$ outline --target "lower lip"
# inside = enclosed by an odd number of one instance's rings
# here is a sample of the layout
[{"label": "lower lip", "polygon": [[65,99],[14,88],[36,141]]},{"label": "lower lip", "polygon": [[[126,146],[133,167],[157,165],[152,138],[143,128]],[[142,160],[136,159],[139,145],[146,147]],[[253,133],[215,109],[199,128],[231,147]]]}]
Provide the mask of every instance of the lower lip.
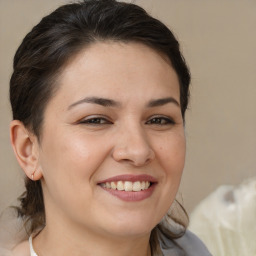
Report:
[{"label": "lower lip", "polygon": [[144,200],[150,197],[155,189],[156,183],[153,183],[149,188],[141,191],[136,192],[132,191],[122,191],[100,187],[112,195],[115,196],[124,201],[133,202]]}]

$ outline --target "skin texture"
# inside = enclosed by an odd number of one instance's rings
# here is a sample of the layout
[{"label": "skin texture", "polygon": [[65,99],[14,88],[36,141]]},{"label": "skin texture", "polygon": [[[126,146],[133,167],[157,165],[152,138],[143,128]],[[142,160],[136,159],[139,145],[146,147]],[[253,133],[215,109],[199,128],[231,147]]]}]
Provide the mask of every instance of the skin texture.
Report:
[{"label": "skin texture", "polygon": [[[12,143],[18,160],[29,178],[35,169],[34,179],[41,179],[45,201],[46,217],[46,227],[33,240],[34,249],[40,255],[92,255],[96,256],[121,255],[150,255],[149,244],[150,232],[165,214],[175,198],[179,186],[185,159],[185,141],[183,121],[179,104],[179,85],[177,75],[167,60],[157,52],[146,46],[138,43],[101,42],[93,45],[79,53],[66,67],[59,79],[59,89],[46,107],[40,145],[35,136],[27,131],[19,121],[12,121],[11,132]],[[151,196],[143,200],[128,202],[112,195],[99,186],[99,182],[114,176],[123,174],[134,175],[146,174],[153,176],[157,181]],[[112,106],[103,106],[99,104],[84,102],[84,97],[96,97],[110,99],[119,103]],[[148,106],[150,101],[170,97],[173,101],[157,106]]]}]

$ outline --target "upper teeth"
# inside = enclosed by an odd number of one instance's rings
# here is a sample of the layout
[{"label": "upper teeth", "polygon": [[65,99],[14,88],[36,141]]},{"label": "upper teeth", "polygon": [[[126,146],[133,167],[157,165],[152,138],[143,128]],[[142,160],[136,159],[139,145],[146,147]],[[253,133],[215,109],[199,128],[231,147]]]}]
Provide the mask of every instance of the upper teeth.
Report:
[{"label": "upper teeth", "polygon": [[110,189],[118,190],[123,191],[139,191],[144,190],[149,188],[150,184],[150,182],[148,181],[137,181],[133,182],[129,181],[118,181],[116,182],[111,182],[101,183],[100,185],[103,187]]}]

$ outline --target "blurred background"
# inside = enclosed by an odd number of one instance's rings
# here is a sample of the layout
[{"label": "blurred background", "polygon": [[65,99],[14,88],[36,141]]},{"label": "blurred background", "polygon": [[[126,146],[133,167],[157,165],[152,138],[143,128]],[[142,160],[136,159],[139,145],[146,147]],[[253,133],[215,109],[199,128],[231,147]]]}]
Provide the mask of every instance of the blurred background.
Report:
[{"label": "blurred background", "polygon": [[[185,208],[190,213],[200,201],[219,186],[223,184],[236,185],[247,179],[256,175],[256,32],[256,0],[216,0],[212,1],[198,0],[138,0],[132,1],[145,8],[148,12],[168,25],[177,37],[181,44],[182,50],[192,72],[191,101],[186,118],[187,156],[183,179],[180,190]],[[61,4],[71,2],[66,0],[0,0],[0,211],[11,204],[23,191],[23,173],[16,162],[9,141],[9,123],[11,119],[11,113],[8,98],[8,85],[12,69],[12,61],[14,54],[22,39],[41,18],[52,11]]]}]

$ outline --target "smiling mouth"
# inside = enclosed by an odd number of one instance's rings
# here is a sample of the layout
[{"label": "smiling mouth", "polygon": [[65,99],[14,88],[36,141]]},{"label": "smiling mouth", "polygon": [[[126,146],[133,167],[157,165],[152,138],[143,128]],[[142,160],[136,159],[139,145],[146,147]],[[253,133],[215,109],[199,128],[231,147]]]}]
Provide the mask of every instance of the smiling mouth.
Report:
[{"label": "smiling mouth", "polygon": [[110,194],[124,201],[131,202],[135,202],[144,200],[151,197],[155,190],[158,180],[152,176],[146,174],[136,175],[132,175],[129,174],[125,175],[120,175],[108,178],[108,179],[100,181],[97,185],[98,185],[104,190]]},{"label": "smiling mouth", "polygon": [[146,181],[134,181],[136,182],[128,181],[123,181],[119,180],[121,181],[116,181],[100,183],[99,185],[104,188],[114,190],[132,192],[130,191],[137,192],[147,190],[152,184],[152,182]]}]

